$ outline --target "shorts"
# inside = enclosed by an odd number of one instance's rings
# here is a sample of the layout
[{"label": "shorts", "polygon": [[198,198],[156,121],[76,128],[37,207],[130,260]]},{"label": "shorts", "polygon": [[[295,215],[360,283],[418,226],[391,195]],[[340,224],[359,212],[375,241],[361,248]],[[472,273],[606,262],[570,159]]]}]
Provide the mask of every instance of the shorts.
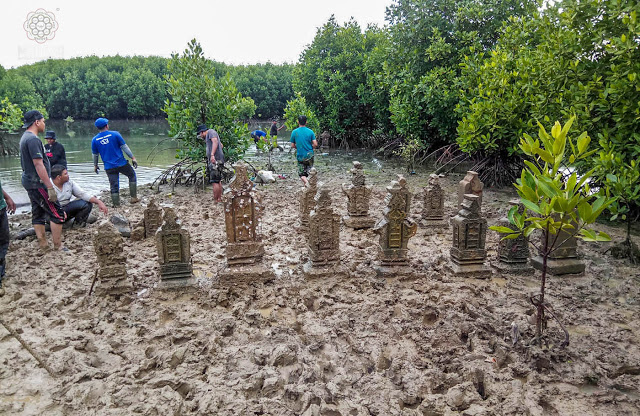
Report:
[{"label": "shorts", "polygon": [[207,166],[207,174],[209,179],[209,183],[220,183],[222,179],[222,172],[224,167],[224,163],[218,163],[215,165],[208,163]]},{"label": "shorts", "polygon": [[51,223],[62,224],[64,221],[65,212],[58,202],[49,202],[47,190],[43,188],[39,188],[35,189],[26,189],[31,202],[32,216],[32,225],[45,225],[48,219]]},{"label": "shorts", "polygon": [[298,173],[301,178],[303,176],[308,177],[309,173],[314,163],[314,159],[312,156],[311,158],[303,161],[298,161]]}]

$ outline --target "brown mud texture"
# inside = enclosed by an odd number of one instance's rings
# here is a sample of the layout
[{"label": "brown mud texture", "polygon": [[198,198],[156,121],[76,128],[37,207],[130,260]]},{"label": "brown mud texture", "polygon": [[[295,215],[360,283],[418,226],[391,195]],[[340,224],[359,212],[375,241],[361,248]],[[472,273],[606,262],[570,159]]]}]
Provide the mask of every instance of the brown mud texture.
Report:
[{"label": "brown mud texture", "polygon": [[[40,254],[34,237],[12,241],[0,310],[1,316],[55,372],[52,378],[6,330],[0,326],[0,415],[303,415],[307,416],[424,415],[640,415],[640,272],[637,266],[604,253],[613,243],[578,243],[587,270],[583,276],[550,277],[546,297],[572,336],[569,347],[558,348],[564,336],[553,319],[548,324],[549,345],[527,347],[534,333],[530,296],[538,291],[540,274],[523,277],[494,272],[492,279],[478,280],[452,276],[447,269],[451,236],[450,226],[439,232],[421,226],[409,243],[410,266],[416,273],[411,279],[377,275],[374,267],[378,256],[378,237],[370,230],[341,229],[341,259],[350,276],[306,281],[301,270],[308,257],[304,234],[297,229],[299,180],[292,178],[259,188],[266,209],[261,225],[265,246],[264,264],[275,272],[275,280],[243,286],[219,284],[218,275],[225,263],[224,208],[213,204],[210,190],[196,194],[193,188],[178,187],[172,195],[165,187],[157,196],[146,190],[141,204],[118,208],[132,223],[140,221],[144,205],[153,195],[161,205],[173,206],[184,228],[190,232],[194,271],[198,284],[192,291],[163,291],[156,288],[160,277],[154,238],[136,242],[125,239],[128,272],[136,291],[118,298],[87,296],[97,265],[91,240],[98,224],[65,231],[64,240],[70,252]],[[483,212],[491,225],[506,214],[512,191],[484,189]],[[381,173],[367,181],[374,186],[370,213],[380,218],[386,187],[396,175]],[[347,203],[338,186],[351,181],[349,172],[321,176],[320,180],[333,188],[334,208],[345,216]],[[422,189],[427,185],[428,174],[407,177],[414,198],[411,211],[417,221],[422,210]],[[447,196],[446,215],[453,215],[460,175],[441,179]],[[498,234],[488,231],[488,261],[495,260]],[[624,228],[596,225],[618,241],[624,240]],[[513,346],[513,326],[517,326],[521,339]],[[11,218],[23,224],[28,225],[28,216]]]}]

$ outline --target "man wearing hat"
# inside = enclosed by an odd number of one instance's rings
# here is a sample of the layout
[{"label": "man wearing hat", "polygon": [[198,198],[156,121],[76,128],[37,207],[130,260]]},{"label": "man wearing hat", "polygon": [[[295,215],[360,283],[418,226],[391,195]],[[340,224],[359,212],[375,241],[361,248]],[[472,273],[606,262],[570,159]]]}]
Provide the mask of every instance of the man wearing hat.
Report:
[{"label": "man wearing hat", "polygon": [[[137,195],[137,188],[136,175],[134,170],[138,165],[136,159],[118,131],[109,131],[108,120],[105,118],[98,118],[94,123],[99,132],[92,140],[91,145],[94,163],[94,171],[98,173],[98,155],[100,155],[110,183],[110,189],[113,206],[116,207],[120,205],[119,188],[119,174],[122,173],[129,178],[130,203],[135,203],[139,202]],[[133,169],[125,158],[124,153],[131,158]]]},{"label": "man wearing hat", "polygon": [[47,142],[44,146],[46,155],[48,156],[51,166],[58,165],[63,165],[66,169],[67,165],[66,154],[63,145],[56,141],[56,133],[53,131],[46,131],[45,138]]},{"label": "man wearing hat", "polygon": [[38,110],[30,110],[24,114],[24,124],[25,132],[20,139],[20,156],[22,171],[22,185],[26,190],[31,201],[32,217],[32,223],[41,249],[45,250],[49,248],[45,234],[45,224],[48,216],[50,224],[54,249],[58,250],[63,249],[62,244],[62,224],[66,218],[66,214],[57,201],[57,196],[50,178],[50,163],[41,141],[37,135],[45,131],[45,121],[43,115]]},{"label": "man wearing hat", "polygon": [[209,182],[212,183],[214,202],[222,202],[222,186],[220,182],[222,178],[222,170],[224,166],[224,160],[223,147],[218,134],[214,129],[208,129],[206,124],[198,125],[197,134],[200,138],[205,140],[206,148],[207,163],[209,174]]}]

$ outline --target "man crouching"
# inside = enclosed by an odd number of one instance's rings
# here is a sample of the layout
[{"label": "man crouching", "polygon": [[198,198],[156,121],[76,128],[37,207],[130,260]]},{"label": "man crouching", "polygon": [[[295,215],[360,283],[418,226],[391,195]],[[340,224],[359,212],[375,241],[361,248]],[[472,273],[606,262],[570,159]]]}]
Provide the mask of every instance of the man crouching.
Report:
[{"label": "man crouching", "polygon": [[57,195],[58,201],[67,215],[65,222],[69,222],[72,218],[75,218],[75,224],[82,227],[85,226],[89,215],[92,209],[92,204],[97,204],[101,212],[107,215],[108,210],[105,204],[99,199],[84,191],[81,187],[70,180],[67,169],[62,165],[54,165],[51,169],[51,178]]}]

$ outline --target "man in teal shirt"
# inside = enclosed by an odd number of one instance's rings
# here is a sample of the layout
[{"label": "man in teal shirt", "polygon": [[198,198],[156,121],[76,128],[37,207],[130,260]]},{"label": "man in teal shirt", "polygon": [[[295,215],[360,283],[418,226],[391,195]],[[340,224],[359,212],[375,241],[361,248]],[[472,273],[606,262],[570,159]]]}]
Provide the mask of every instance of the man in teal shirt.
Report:
[{"label": "man in teal shirt", "polygon": [[306,127],[307,117],[301,114],[298,118],[299,127],[292,131],[291,138],[292,148],[297,149],[296,156],[298,163],[298,173],[304,185],[307,186],[308,182],[307,177],[309,176],[309,172],[314,162],[314,153],[313,149],[317,147],[316,137],[313,131]]},{"label": "man in teal shirt", "polygon": [[4,290],[2,287],[2,280],[5,274],[6,263],[5,259],[9,245],[10,239],[10,233],[7,213],[14,214],[16,209],[16,205],[10,196],[2,189],[2,186],[0,182],[0,296],[4,295]]}]

